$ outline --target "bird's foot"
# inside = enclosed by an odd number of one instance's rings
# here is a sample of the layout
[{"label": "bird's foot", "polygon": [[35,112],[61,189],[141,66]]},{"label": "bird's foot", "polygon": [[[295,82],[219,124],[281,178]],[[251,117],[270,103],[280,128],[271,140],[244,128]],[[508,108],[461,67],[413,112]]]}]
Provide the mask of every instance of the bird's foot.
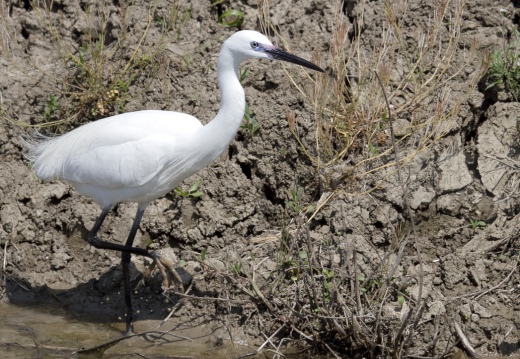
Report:
[{"label": "bird's foot", "polygon": [[133,325],[132,323],[128,324],[127,322],[127,324],[124,336],[130,336],[134,334],[135,334],[134,327],[133,329]]},{"label": "bird's foot", "polygon": [[175,283],[176,289],[181,292],[184,290],[182,280],[170,261],[162,257],[155,252],[151,252],[154,260],[147,269],[144,274],[143,278],[145,281],[149,279],[156,267],[162,275],[163,279],[163,288],[170,288],[170,277]]}]

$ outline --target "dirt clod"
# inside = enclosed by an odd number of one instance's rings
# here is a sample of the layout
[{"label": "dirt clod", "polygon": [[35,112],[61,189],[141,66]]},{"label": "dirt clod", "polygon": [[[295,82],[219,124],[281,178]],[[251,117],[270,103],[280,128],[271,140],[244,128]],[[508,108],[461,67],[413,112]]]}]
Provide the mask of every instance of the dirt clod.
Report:
[{"label": "dirt clod", "polygon": [[[135,244],[158,251],[177,266],[186,294],[176,295],[162,289],[162,279],[156,272],[144,286],[140,281],[149,260],[133,256],[131,268],[138,328],[167,319],[172,328],[191,323],[207,335],[202,356],[233,343],[277,351],[306,349],[315,354],[344,356],[444,357],[461,344],[451,325],[455,320],[478,355],[518,354],[520,339],[519,256],[519,104],[506,95],[504,88],[464,87],[488,54],[508,41],[507,29],[518,28],[519,9],[514,1],[466,0],[461,28],[461,44],[455,54],[449,97],[432,90],[426,108],[433,114],[443,105],[464,97],[451,127],[434,129],[443,135],[425,140],[414,108],[397,114],[394,123],[398,154],[403,161],[401,182],[397,177],[392,155],[388,121],[373,139],[365,128],[353,128],[371,141],[358,140],[345,158],[329,166],[313,161],[324,148],[305,153],[328,128],[316,128],[316,110],[305,95],[320,76],[306,77],[288,65],[256,61],[242,66],[249,69],[242,82],[251,114],[261,126],[256,132],[243,127],[221,159],[183,183],[181,189],[153,202],[145,213]],[[24,156],[22,139],[35,134],[29,125],[54,124],[39,130],[49,136],[118,112],[154,109],[187,112],[208,123],[220,107],[215,62],[221,42],[237,30],[217,23],[222,11],[238,8],[245,14],[243,28],[261,30],[257,1],[229,1],[214,7],[207,1],[156,1],[156,8],[145,1],[105,3],[101,1],[42,2],[40,9],[30,1],[0,2],[0,147],[0,256],[2,265],[1,299],[15,305],[53,304],[90,323],[125,321],[120,254],[91,248],[84,240],[101,209],[63,183],[39,183]],[[434,3],[417,0],[402,2],[371,1],[281,0],[272,3],[267,15],[295,54],[307,58],[318,57],[332,79],[337,73],[330,51],[339,17],[346,21],[344,36],[352,45],[356,39],[366,57],[398,57],[404,50],[396,47],[390,53],[378,54],[390,17],[399,18],[401,40],[414,50],[416,36],[431,20]],[[105,240],[124,244],[136,210],[135,204],[121,204],[110,214],[99,234]],[[381,70],[389,90],[405,80],[407,62],[399,58],[394,68]],[[395,113],[420,90],[410,85],[389,100]],[[355,72],[343,79],[353,90],[363,82]],[[202,196],[184,194],[199,179]],[[104,77],[99,87],[94,87],[94,70]],[[367,152],[378,158],[363,167]],[[424,139],[422,151],[406,157]],[[478,54],[468,65],[470,46]],[[404,198],[407,198],[414,220],[413,225]],[[455,1],[446,1],[448,9],[456,8]],[[435,69],[416,69],[426,75]],[[446,21],[443,32],[455,25]],[[349,63],[353,73],[359,64]],[[128,63],[128,72],[118,72]],[[438,44],[448,40],[439,35]],[[69,123],[55,123],[70,117]]]}]

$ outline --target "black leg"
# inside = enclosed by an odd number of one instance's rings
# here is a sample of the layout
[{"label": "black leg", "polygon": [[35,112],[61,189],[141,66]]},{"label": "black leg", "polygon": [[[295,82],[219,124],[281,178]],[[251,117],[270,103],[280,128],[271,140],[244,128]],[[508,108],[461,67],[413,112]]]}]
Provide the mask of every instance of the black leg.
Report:
[{"label": "black leg", "polygon": [[[98,218],[87,238],[88,243],[95,247],[95,248],[102,249],[117,250],[115,251],[125,252],[148,257],[155,260],[155,256],[145,249],[122,245],[101,240],[97,237],[97,233],[111,208],[111,206],[106,206],[108,207],[103,208],[102,212]],[[139,222],[142,216],[142,212],[139,220]],[[134,230],[137,231],[137,228]],[[142,211],[144,212],[144,208]]]},{"label": "black leg", "polygon": [[[130,275],[129,271],[129,267],[131,256],[131,252],[123,251],[121,256],[121,260],[123,272],[124,280],[124,291],[125,303],[127,308],[126,327],[126,335],[132,334],[134,332],[133,327],[133,316],[131,296]],[[138,208],[132,227],[125,246],[127,248],[132,248],[133,242],[145,209]]]},{"label": "black leg", "polygon": [[88,243],[96,248],[114,250],[122,252],[122,265],[124,284],[124,289],[125,303],[127,308],[126,329],[126,335],[133,333],[133,320],[131,298],[131,292],[129,270],[129,266],[131,254],[146,256],[156,261],[158,256],[153,254],[148,251],[149,250],[133,247],[132,245],[145,209],[138,208],[129,236],[125,245],[122,245],[101,240],[98,238],[97,234],[112,206],[108,206],[103,208],[102,212],[96,221],[92,229],[87,238]]},{"label": "black leg", "polygon": [[98,238],[97,234],[112,206],[108,206],[103,208],[102,212],[96,221],[92,229],[87,238],[87,242],[96,248],[103,249],[113,250],[122,252],[121,260],[123,272],[125,303],[127,308],[126,331],[127,335],[133,333],[133,318],[131,298],[131,293],[129,269],[131,254],[139,255],[148,257],[153,260],[154,265],[158,267],[165,281],[165,287],[169,287],[168,274],[172,276],[177,282],[181,282],[179,277],[169,262],[162,258],[155,252],[140,248],[133,247],[133,242],[146,207],[143,208],[139,207],[126,243],[122,245],[105,241]]}]

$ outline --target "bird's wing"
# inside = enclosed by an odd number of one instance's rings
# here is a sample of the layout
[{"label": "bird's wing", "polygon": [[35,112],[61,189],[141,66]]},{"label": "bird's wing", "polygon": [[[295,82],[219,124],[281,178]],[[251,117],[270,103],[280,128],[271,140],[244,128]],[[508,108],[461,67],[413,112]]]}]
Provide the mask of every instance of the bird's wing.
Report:
[{"label": "bird's wing", "polygon": [[139,186],[149,181],[166,168],[170,168],[169,177],[175,176],[175,172],[183,171],[188,164],[185,147],[190,145],[191,136],[203,125],[194,117],[183,113],[164,111],[139,111],[114,116],[86,124],[64,135],[36,142],[31,148],[30,156],[38,177],[46,181],[59,179],[80,184],[88,184],[108,188],[118,188]]},{"label": "bird's wing", "polygon": [[136,187],[146,183],[159,173],[167,164],[168,141],[167,136],[156,135],[115,145],[95,147],[73,157],[64,165],[62,179],[83,184],[90,184],[108,188]]}]

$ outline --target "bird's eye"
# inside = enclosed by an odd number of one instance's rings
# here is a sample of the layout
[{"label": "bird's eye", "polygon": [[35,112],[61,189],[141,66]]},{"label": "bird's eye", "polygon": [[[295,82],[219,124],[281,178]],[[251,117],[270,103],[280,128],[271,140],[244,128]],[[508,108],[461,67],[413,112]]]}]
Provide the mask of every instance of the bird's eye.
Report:
[{"label": "bird's eye", "polygon": [[253,40],[250,44],[253,49],[255,49],[259,46],[258,42],[254,41]]}]

